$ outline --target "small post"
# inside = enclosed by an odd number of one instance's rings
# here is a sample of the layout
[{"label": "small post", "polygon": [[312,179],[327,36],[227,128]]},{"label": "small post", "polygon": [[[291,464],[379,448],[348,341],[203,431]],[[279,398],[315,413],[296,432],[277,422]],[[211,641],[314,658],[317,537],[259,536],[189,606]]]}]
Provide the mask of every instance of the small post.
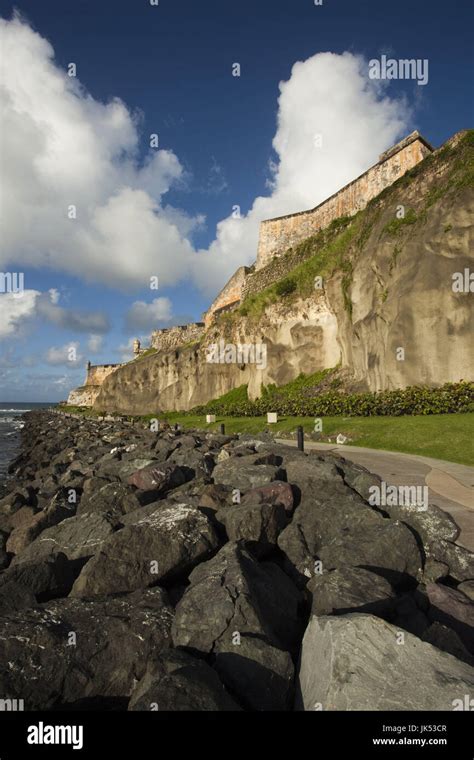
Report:
[{"label": "small post", "polygon": [[297,444],[298,448],[300,451],[304,451],[304,434],[303,427],[298,425],[297,430]]},{"label": "small post", "polygon": [[225,435],[225,425],[226,424],[222,423],[220,425],[220,433],[223,435]]}]

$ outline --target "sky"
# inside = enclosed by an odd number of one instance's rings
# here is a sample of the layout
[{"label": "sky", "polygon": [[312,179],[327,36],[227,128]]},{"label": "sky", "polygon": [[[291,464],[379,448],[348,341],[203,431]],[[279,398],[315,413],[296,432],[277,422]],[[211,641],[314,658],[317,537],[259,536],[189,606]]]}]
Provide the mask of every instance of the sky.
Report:
[{"label": "sky", "polygon": [[[0,273],[9,277],[0,279],[0,401],[60,401],[85,379],[85,363],[113,363],[130,360],[132,340],[138,336],[146,347],[151,330],[198,320],[236,268],[255,261],[260,220],[313,207],[375,163],[380,153],[416,128],[436,147],[459,130],[472,126],[473,104],[472,4],[466,0],[398,0],[316,0],[158,0],[74,0],[18,0],[17,4],[0,0]],[[428,80],[370,78],[370,61],[386,58],[427,61]]]}]

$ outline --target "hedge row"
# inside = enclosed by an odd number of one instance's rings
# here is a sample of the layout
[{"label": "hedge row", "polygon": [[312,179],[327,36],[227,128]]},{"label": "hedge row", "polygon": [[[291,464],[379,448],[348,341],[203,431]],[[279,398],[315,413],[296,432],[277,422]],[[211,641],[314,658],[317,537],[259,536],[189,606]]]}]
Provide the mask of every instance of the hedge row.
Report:
[{"label": "hedge row", "polygon": [[376,392],[354,393],[344,393],[334,390],[321,393],[312,397],[307,395],[308,389],[303,387],[300,392],[293,392],[290,397],[278,393],[266,394],[254,401],[242,399],[218,399],[193,409],[189,414],[214,414],[222,416],[260,416],[270,412],[276,412],[281,415],[321,417],[328,416],[391,416],[441,414],[474,411],[474,383],[465,382],[447,384],[438,388],[411,386],[404,389]]}]

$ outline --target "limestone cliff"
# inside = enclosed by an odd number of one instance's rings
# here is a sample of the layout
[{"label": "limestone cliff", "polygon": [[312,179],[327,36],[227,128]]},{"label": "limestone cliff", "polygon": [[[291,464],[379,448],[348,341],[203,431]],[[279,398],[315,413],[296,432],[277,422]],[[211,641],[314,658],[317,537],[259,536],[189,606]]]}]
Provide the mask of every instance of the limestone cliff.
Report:
[{"label": "limestone cliff", "polygon": [[[289,251],[286,278],[293,283],[289,288],[271,286],[255,297],[250,310],[244,301],[239,310],[218,317],[197,344],[140,358],[116,370],[104,380],[94,405],[98,409],[133,414],[177,409],[186,410],[220,395],[247,382],[252,399],[259,395],[262,384],[287,382],[299,375],[340,364],[349,376],[351,388],[375,390],[418,384],[439,385],[449,381],[474,379],[474,354],[471,335],[474,315],[473,286],[468,278],[474,270],[472,223],[474,209],[472,133],[461,133],[374,199],[364,211],[334,227],[324,239],[318,235],[300,250]],[[267,350],[265,367],[250,363],[208,363],[206,349],[221,340],[228,344],[264,344]],[[313,275],[322,277],[323,289],[313,289]],[[454,285],[461,277],[464,287]]]}]

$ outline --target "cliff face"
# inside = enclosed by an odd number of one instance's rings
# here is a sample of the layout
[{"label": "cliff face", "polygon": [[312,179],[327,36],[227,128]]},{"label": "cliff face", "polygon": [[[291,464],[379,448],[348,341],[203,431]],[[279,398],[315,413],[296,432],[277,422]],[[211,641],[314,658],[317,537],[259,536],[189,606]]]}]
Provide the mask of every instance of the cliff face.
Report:
[{"label": "cliff face", "polygon": [[[132,414],[192,408],[247,382],[252,399],[259,395],[262,384],[275,383],[280,386],[299,375],[340,364],[351,378],[352,388],[375,390],[418,384],[440,385],[446,382],[474,379],[474,356],[471,333],[474,322],[474,299],[467,280],[474,269],[474,248],[472,238],[474,195],[472,180],[472,150],[468,137],[456,138],[383,193],[350,223],[348,242],[333,269],[320,265],[325,290],[297,291],[277,298],[273,295],[258,318],[236,312],[218,319],[198,345],[154,355],[123,366],[104,380],[94,405],[98,409]],[[206,347],[222,340],[227,344],[266,344],[266,367],[248,363],[217,364],[206,361]],[[452,281],[456,274],[463,275],[464,289],[457,293]],[[312,259],[313,273],[317,271],[318,254]]]},{"label": "cliff face", "polygon": [[[474,323],[474,301],[472,292],[453,292],[453,274],[474,271],[474,249],[472,235],[474,212],[474,192],[466,188],[455,198],[447,195],[431,207],[425,219],[421,218],[398,236],[379,236],[386,217],[383,213],[362,256],[354,265],[351,290],[352,316],[344,310],[337,276],[329,284],[329,300],[338,317],[338,338],[341,346],[343,366],[350,367],[355,382],[370,390],[390,389],[414,384],[439,385],[445,382],[473,379],[474,375],[474,352],[472,342],[472,331]],[[406,204],[415,207],[419,198],[419,187],[406,188],[404,199]]]},{"label": "cliff face", "polygon": [[[108,378],[103,384],[95,403],[97,409],[133,414],[145,413],[160,410],[169,411],[175,409],[187,410],[225,393],[235,387],[248,383],[251,398],[258,397],[262,384],[275,383],[279,385],[289,381],[303,372],[308,373],[339,363],[340,350],[337,340],[337,323],[335,315],[323,301],[297,301],[292,309],[277,303],[266,313],[257,328],[243,317],[235,320],[227,330],[221,330],[217,326],[207,334],[205,343],[201,345],[153,355],[126,365]],[[206,349],[224,339],[225,344],[266,344],[266,368],[262,364],[208,363]]]}]

